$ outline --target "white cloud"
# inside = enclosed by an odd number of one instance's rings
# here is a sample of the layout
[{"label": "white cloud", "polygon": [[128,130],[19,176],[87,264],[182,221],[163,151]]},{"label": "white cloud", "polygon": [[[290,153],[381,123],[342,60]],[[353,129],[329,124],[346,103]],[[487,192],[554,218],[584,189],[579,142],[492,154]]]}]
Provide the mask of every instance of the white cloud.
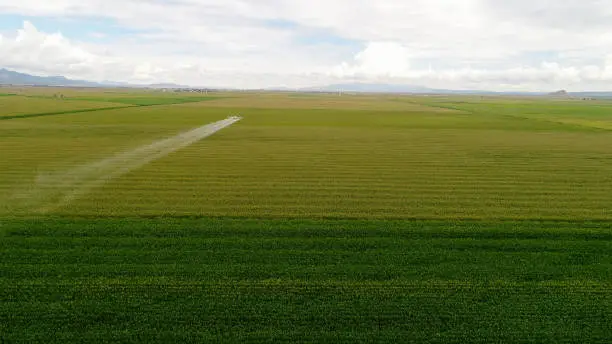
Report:
[{"label": "white cloud", "polygon": [[46,73],[51,73],[56,72],[70,74],[79,74],[85,71],[96,63],[97,56],[79,47],[72,44],[64,37],[59,33],[48,34],[37,30],[31,23],[26,21],[23,26],[23,28],[18,30],[14,38],[4,37],[0,41],[0,64]]},{"label": "white cloud", "polygon": [[364,50],[356,54],[353,63],[343,63],[335,69],[334,74],[340,77],[361,75],[368,76],[376,76],[399,77],[404,76],[410,72],[410,65],[409,61],[410,55],[409,50],[405,47],[399,44],[391,42],[370,42]]},{"label": "white cloud", "polygon": [[[612,55],[608,55],[605,62],[601,65],[582,65],[578,66],[564,65],[557,62],[544,61],[537,65],[491,69],[473,68],[435,69],[431,68],[422,69],[410,68],[409,55],[407,49],[397,45],[391,45],[387,43],[372,43],[361,52],[356,54],[352,63],[343,62],[331,71],[330,75],[341,78],[348,78],[355,81],[365,82],[369,81],[395,83],[422,84],[437,88],[499,90],[546,91],[563,88],[578,90],[589,88],[594,90],[607,89],[608,85],[612,80]],[[394,58],[377,58],[378,53],[395,52]],[[382,64],[370,64],[371,59]]]},{"label": "white cloud", "polygon": [[95,36],[104,40],[67,39],[71,34],[42,32],[29,23],[17,33],[0,36],[0,65],[45,74],[57,74],[97,80],[107,79],[142,82],[172,81],[182,83],[205,84],[215,83],[240,87],[279,85],[304,86],[344,80],[407,82],[437,87],[505,89],[605,88],[612,77],[612,6],[601,0],[515,0],[414,0],[408,1],[386,0],[359,1],[351,0],[188,0],[166,1],[134,0],[22,0],[18,1],[0,0],[0,13],[75,19],[103,18],[139,32],[120,38],[96,28]]},{"label": "white cloud", "polygon": [[[206,60],[194,56],[156,55],[147,49],[154,47],[123,47],[121,56],[117,53],[111,54],[103,47],[71,41],[59,33],[46,33],[39,30],[27,20],[13,36],[0,36],[0,66],[40,75],[62,75],[73,78],[99,81],[108,80],[141,83],[172,82],[196,85],[248,88],[266,86],[286,85],[291,86],[307,84],[310,73],[285,73],[273,73],[264,69],[230,68],[245,62],[229,55],[230,64],[224,64],[210,58],[214,66],[210,68]],[[311,76],[316,79],[316,75]]]}]

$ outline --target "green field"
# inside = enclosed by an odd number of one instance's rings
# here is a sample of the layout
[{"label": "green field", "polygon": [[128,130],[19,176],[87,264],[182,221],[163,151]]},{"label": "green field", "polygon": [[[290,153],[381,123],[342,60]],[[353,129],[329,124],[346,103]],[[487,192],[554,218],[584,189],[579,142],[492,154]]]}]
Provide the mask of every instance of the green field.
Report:
[{"label": "green field", "polygon": [[[0,342],[256,342],[575,343],[609,343],[612,337],[612,103],[604,101],[552,100],[532,98],[242,93],[196,94],[106,90],[62,90],[66,99],[53,99],[54,89],[8,90],[0,105]],[[159,153],[186,132],[240,113],[242,120],[208,137]]]}]

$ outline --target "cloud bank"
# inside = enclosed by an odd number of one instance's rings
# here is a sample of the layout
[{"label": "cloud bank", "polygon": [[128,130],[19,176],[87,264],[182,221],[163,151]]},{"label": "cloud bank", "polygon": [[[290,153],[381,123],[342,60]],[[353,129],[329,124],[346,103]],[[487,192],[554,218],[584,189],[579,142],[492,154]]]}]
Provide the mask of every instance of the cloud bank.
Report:
[{"label": "cloud bank", "polygon": [[415,0],[408,2],[389,0],[358,1],[286,0],[178,0],[174,1],[116,0],[58,0],[51,2],[32,0],[11,1],[0,0],[0,16],[19,22],[18,26],[0,28],[0,66],[43,75],[57,75],[98,81],[109,80],[144,83],[173,82],[185,84],[244,88],[278,86],[300,87],[347,81],[401,83],[441,88],[544,91],[566,88],[572,90],[612,90],[612,6],[601,0],[532,1],[474,0]]}]

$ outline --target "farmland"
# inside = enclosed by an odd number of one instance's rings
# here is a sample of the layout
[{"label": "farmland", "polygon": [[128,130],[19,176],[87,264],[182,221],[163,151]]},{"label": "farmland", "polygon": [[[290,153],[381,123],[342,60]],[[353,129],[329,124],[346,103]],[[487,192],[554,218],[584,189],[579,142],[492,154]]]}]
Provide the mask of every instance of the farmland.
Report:
[{"label": "farmland", "polygon": [[[612,104],[604,101],[551,100],[536,98],[470,97],[245,93],[215,93],[207,96],[146,91],[62,90],[66,99],[54,99],[54,89],[8,90],[0,99],[0,337],[7,342],[176,342],[181,341],[284,342],[565,342],[608,343],[612,335]],[[120,165],[84,188],[85,171],[137,150],[236,114],[243,119],[206,138],[147,160],[143,164]]]}]

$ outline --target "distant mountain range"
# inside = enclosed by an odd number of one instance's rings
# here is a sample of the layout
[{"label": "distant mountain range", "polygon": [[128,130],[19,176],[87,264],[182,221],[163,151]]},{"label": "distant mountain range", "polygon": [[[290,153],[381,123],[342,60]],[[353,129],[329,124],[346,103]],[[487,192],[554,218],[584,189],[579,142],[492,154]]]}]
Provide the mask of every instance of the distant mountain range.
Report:
[{"label": "distant mountain range", "polygon": [[477,90],[463,90],[437,89],[414,85],[383,84],[369,83],[350,83],[348,84],[338,84],[316,87],[300,88],[296,89],[284,88],[269,88],[271,90],[303,92],[350,93],[382,93],[405,94],[436,94],[459,95],[504,95],[527,96],[546,96],[558,98],[582,98],[586,97],[595,98],[612,98],[612,92],[568,92],[563,90],[550,93],[542,92],[527,92],[509,91],[501,92]]},{"label": "distant mountain range", "polygon": [[564,98],[571,97],[571,95],[565,90],[558,90],[560,91],[553,92],[548,94],[548,95],[553,97]]},{"label": "distant mountain range", "polygon": [[190,88],[187,86],[169,83],[146,85],[138,85],[120,82],[106,81],[100,83],[81,80],[75,80],[60,76],[52,76],[48,77],[38,76],[18,72],[6,69],[0,69],[0,85],[20,85],[43,86],[55,86],[78,87],[133,87],[164,88]]},{"label": "distant mountain range", "polygon": [[68,79],[62,76],[56,76],[44,77],[21,73],[5,69],[0,69],[0,84],[9,85],[33,85],[56,86],[68,86],[91,87],[101,86],[101,84],[85,81]]},{"label": "distant mountain range", "polygon": [[[561,97],[570,97],[612,98],[612,92],[568,92],[564,90],[551,93],[521,92],[496,92],[477,90],[464,90],[434,89],[421,86],[409,85],[366,83],[348,83],[346,84],[337,84],[324,86],[303,88],[293,88],[281,87],[264,89],[272,91],[317,92],[372,93],[417,94],[434,94],[497,95],[521,95]],[[21,85],[44,86],[89,87],[119,87],[152,88],[158,89],[167,88],[190,88],[191,86],[182,85],[170,83],[162,83],[147,85],[138,85],[120,82],[106,81],[100,83],[81,80],[75,80],[60,76],[52,76],[48,77],[38,76],[18,72],[6,69],[0,69],[0,85]]]},{"label": "distant mountain range", "polygon": [[146,86],[150,88],[160,89],[169,88],[167,89],[180,88],[189,88],[192,86],[176,84],[172,83],[160,83],[156,84],[151,84]]},{"label": "distant mountain range", "polygon": [[369,83],[352,83],[348,84],[337,84],[318,87],[301,88],[297,91],[324,92],[339,92],[372,93],[399,93],[422,94],[495,94],[495,92],[476,90],[461,90],[439,89],[434,89],[421,86],[413,85],[383,84]]}]

